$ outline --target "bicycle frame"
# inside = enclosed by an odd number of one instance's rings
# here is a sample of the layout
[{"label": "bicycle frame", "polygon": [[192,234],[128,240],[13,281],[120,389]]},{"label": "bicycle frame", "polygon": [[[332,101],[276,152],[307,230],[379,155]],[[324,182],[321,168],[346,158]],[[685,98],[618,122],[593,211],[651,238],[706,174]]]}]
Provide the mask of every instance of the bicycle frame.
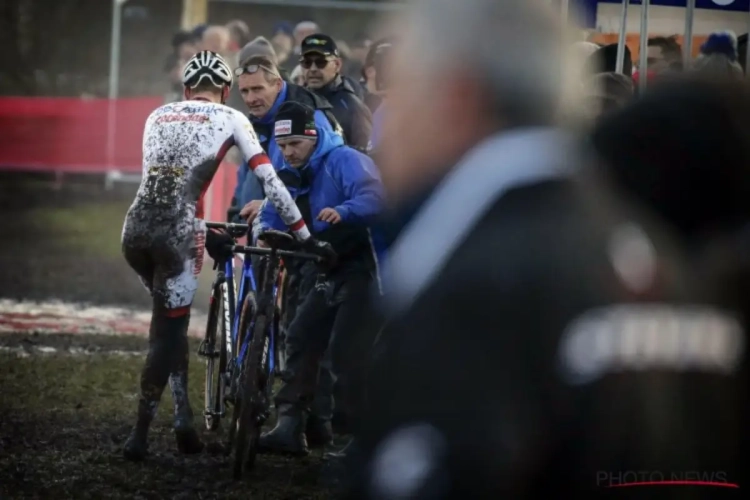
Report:
[{"label": "bicycle frame", "polygon": [[[234,272],[234,258],[226,260],[224,273],[227,278],[224,283],[225,289],[225,321],[226,331],[230,332],[226,339],[227,343],[227,350],[232,356],[229,366],[240,367],[246,354],[250,339],[249,336],[243,339],[242,345],[236,351],[235,349],[238,345],[240,316],[237,312],[241,309],[248,292],[252,291],[257,293],[258,291],[250,255],[245,255],[239,285],[239,290],[235,301],[234,298],[235,293]],[[276,342],[276,325],[272,323],[269,350],[275,354]],[[272,294],[274,301],[278,295],[278,284],[274,282]],[[272,356],[270,362],[270,370],[275,370],[275,356]],[[230,317],[232,319],[230,328]]]},{"label": "bicycle frame", "polygon": [[[244,338],[242,344],[236,352],[233,348],[237,345],[240,333],[240,315],[235,311],[241,311],[242,305],[249,291],[258,292],[258,289],[252,263],[249,255],[245,255],[244,261],[242,267],[242,276],[240,279],[240,285],[239,294],[234,306],[232,316],[235,322],[232,326],[231,333],[227,338],[228,343],[231,338],[231,344],[227,346],[227,352],[237,353],[232,360],[232,364],[238,369],[241,366],[247,352],[247,348],[250,343],[250,335]],[[276,353],[276,325],[271,322],[271,339],[269,347],[269,352]],[[234,277],[234,259],[230,259],[226,264],[226,269],[225,273],[231,271]],[[277,283],[273,284],[272,298],[274,302],[279,292]],[[275,356],[271,356],[269,366],[272,372],[276,367],[276,361]],[[235,283],[232,280],[232,288]]]}]

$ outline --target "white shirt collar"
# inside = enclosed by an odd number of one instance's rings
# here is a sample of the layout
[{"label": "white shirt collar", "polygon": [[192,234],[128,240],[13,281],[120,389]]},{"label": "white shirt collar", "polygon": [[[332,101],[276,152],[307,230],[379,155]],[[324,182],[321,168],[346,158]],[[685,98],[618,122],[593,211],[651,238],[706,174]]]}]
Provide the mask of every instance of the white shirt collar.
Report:
[{"label": "white shirt collar", "polygon": [[562,176],[569,172],[572,162],[570,158],[572,141],[558,130],[550,128],[534,128],[500,133],[487,139],[471,150],[445,178],[406,227],[389,252],[383,271],[386,292],[383,298],[386,311],[392,314],[406,310],[439,273],[453,253],[465,239],[473,227],[499,197],[512,188]]}]

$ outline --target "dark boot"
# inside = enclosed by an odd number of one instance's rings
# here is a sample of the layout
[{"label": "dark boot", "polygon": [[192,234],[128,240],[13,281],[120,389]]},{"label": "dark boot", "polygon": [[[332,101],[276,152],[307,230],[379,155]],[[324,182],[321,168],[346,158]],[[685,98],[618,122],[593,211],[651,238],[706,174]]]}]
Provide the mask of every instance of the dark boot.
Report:
[{"label": "dark boot", "polygon": [[306,430],[305,432],[308,444],[310,448],[323,448],[332,444],[333,440],[333,432],[330,420],[312,414],[307,417]]},{"label": "dark boot", "polygon": [[276,426],[270,431],[262,434],[259,441],[259,450],[266,452],[274,452],[302,456],[307,455],[309,451],[305,433],[305,428],[306,416],[303,411],[291,405],[284,405],[279,408]]},{"label": "dark boot", "polygon": [[180,372],[171,374],[169,382],[173,397],[175,410],[174,421],[174,426],[175,436],[178,448],[181,453],[190,454],[200,453],[204,447],[193,425],[193,413],[189,401],[187,391],[187,372]]},{"label": "dark boot", "polygon": [[126,459],[133,461],[140,461],[144,460],[148,452],[148,435],[149,427],[158,407],[158,401],[148,401],[142,398],[139,401],[137,421],[130,434],[123,448],[123,454]]}]

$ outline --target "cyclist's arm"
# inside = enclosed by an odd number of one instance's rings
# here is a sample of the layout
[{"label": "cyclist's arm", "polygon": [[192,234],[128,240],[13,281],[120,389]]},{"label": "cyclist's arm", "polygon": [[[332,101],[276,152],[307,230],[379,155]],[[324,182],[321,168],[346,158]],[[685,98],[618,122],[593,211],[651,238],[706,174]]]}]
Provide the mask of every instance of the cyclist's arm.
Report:
[{"label": "cyclist's arm", "polygon": [[270,160],[261,147],[250,123],[241,113],[236,112],[232,115],[234,122],[234,135],[235,143],[239,148],[253,173],[262,183],[267,198],[274,207],[281,218],[299,240],[306,240],[310,238],[310,233],[291,195],[276,174]]},{"label": "cyclist's arm", "polygon": [[255,239],[257,239],[258,235],[264,231],[271,229],[283,231],[286,230],[285,224],[272,204],[267,199],[264,200],[258,215],[253,224],[253,234]]}]

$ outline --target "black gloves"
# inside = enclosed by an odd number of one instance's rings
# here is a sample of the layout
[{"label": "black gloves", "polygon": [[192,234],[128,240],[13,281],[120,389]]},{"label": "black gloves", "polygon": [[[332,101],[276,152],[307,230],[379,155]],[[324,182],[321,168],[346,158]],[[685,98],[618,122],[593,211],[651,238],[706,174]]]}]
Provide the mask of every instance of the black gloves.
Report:
[{"label": "black gloves", "polygon": [[233,238],[226,232],[221,232],[209,229],[206,234],[206,241],[205,246],[207,251],[211,258],[218,262],[222,262],[231,258],[233,254],[230,247],[235,244]]}]

